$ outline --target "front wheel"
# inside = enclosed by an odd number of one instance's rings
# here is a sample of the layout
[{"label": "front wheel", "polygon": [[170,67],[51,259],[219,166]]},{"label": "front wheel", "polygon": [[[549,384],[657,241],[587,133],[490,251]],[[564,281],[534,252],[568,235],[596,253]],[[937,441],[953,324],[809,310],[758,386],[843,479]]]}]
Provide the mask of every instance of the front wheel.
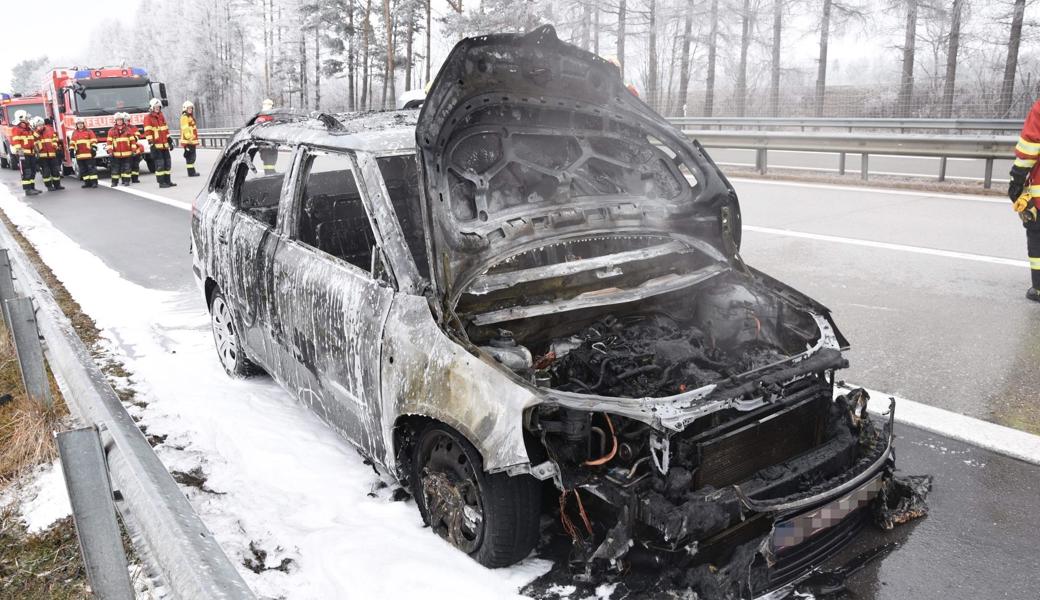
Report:
[{"label": "front wheel", "polygon": [[257,374],[259,370],[246,356],[242,348],[237,324],[230,306],[225,298],[219,290],[214,290],[210,305],[211,327],[218,356],[225,371],[232,377],[245,377]]},{"label": "front wheel", "polygon": [[539,484],[534,478],[526,475],[512,477],[505,473],[484,473],[481,456],[471,444],[455,431],[443,425],[435,423],[427,427],[420,436],[411,463],[411,486],[424,521],[436,533],[483,565],[492,568],[508,566],[526,557],[537,543],[540,511]]}]

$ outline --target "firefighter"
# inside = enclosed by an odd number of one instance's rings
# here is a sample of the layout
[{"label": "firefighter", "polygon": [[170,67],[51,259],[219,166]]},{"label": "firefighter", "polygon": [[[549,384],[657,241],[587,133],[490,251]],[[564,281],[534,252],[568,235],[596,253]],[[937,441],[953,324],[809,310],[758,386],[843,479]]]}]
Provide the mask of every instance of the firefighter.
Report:
[{"label": "firefighter", "polygon": [[185,101],[182,105],[182,113],[180,119],[180,144],[183,149],[183,155],[185,160],[187,172],[189,177],[195,177],[200,176],[195,167],[196,159],[196,151],[198,143],[198,132],[195,118],[193,113],[194,107],[193,103],[189,101]]},{"label": "firefighter", "polygon": [[[277,149],[265,146],[260,148],[259,152],[263,165],[264,174],[267,175],[275,174],[278,154]],[[254,123],[261,123],[275,120],[272,114],[274,104],[271,99],[265,99],[262,104],[261,112],[254,118]]]},{"label": "firefighter", "polygon": [[82,183],[82,188],[96,188],[98,184],[98,179],[95,162],[97,138],[93,131],[87,128],[83,117],[75,117],[75,128],[70,141],[70,152],[76,160]]},{"label": "firefighter", "polygon": [[114,115],[114,124],[107,134],[107,141],[110,158],[111,187],[117,187],[122,179],[124,185],[130,185],[130,164],[133,154],[134,139],[127,124],[129,117],[128,113],[119,112]]},{"label": "firefighter", "polygon": [[171,160],[169,146],[169,129],[162,111],[162,102],[156,98],[152,98],[149,103],[149,112],[144,119],[144,133],[150,145],[154,171],[160,188],[173,187],[177,185],[170,180],[171,174]]},{"label": "firefighter", "polygon": [[144,137],[137,126],[133,126],[128,117],[127,122],[127,126],[130,132],[132,139],[132,145],[133,153],[130,159],[130,179],[129,183],[140,183],[139,177],[140,171],[140,164],[143,158],[144,152],[144,147],[141,141]]},{"label": "firefighter", "polygon": [[1037,160],[1040,153],[1040,99],[1032,107],[1025,120],[1015,151],[1015,159],[1011,170],[1008,194],[1015,210],[1021,218],[1026,231],[1027,247],[1031,270],[1031,286],[1025,294],[1029,300],[1040,302],[1040,219],[1038,219],[1038,208],[1040,201],[1040,171],[1037,167]]},{"label": "firefighter", "polygon": [[37,164],[43,178],[44,184],[48,191],[54,191],[66,189],[60,183],[62,171],[62,161],[58,157],[59,148],[58,137],[53,128],[42,117],[36,116],[31,121],[31,125],[36,136]]},{"label": "firefighter", "polygon": [[12,151],[19,157],[19,165],[23,190],[26,196],[32,196],[42,193],[35,189],[35,177],[37,164],[36,153],[36,136],[31,127],[28,114],[25,110],[18,110],[15,114],[16,125],[11,130]]}]

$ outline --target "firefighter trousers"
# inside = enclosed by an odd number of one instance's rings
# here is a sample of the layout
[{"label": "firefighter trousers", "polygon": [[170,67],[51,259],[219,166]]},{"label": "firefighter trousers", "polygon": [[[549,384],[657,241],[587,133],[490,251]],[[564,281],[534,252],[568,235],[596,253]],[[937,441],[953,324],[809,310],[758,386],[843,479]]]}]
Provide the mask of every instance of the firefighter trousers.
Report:
[{"label": "firefighter trousers", "polygon": [[196,161],[196,145],[188,145],[183,148],[183,155],[185,160],[187,172],[189,177],[192,177],[196,175],[196,169],[195,165]]},{"label": "firefighter trousers", "polygon": [[35,189],[35,181],[37,166],[37,156],[23,155],[19,162],[21,174],[21,181],[23,190],[27,191],[31,189]]},{"label": "firefighter trousers", "polygon": [[1035,221],[1033,222],[1024,223],[1027,239],[1027,247],[1031,270],[1031,278],[1033,288],[1040,290],[1040,222]]},{"label": "firefighter trousers", "polygon": [[85,187],[97,187],[98,183],[98,177],[94,158],[85,158],[83,159],[77,159],[78,168],[80,174],[80,178],[83,182]]},{"label": "firefighter trousers", "polygon": [[168,182],[171,171],[171,155],[169,149],[151,147],[151,155],[153,160],[154,172],[159,183]]},{"label": "firefighter trousers", "polygon": [[116,184],[120,182],[129,183],[131,178],[131,157],[114,157],[110,157],[109,165],[112,183]]},{"label": "firefighter trousers", "polygon": [[38,157],[38,163],[39,169],[42,176],[45,187],[49,190],[55,188],[60,182],[61,177],[60,162],[55,157]]}]

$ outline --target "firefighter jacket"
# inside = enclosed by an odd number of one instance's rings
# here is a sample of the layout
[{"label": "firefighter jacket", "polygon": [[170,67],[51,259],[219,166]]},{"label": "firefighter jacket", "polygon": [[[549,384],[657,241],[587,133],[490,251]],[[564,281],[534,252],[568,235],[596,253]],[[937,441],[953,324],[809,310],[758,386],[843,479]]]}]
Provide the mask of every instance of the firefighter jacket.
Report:
[{"label": "firefighter jacket", "polygon": [[35,131],[37,138],[36,145],[39,158],[53,158],[57,156],[59,145],[59,139],[53,128],[49,125],[44,125]]},{"label": "firefighter jacket", "polygon": [[116,125],[111,128],[107,135],[107,141],[109,154],[116,158],[129,158],[134,152],[134,147],[136,144],[136,139],[133,135],[129,127]]},{"label": "firefighter jacket", "polygon": [[138,156],[143,155],[144,151],[143,143],[141,144],[140,140],[144,139],[137,127],[131,124],[132,125],[127,125],[132,137],[133,155]]},{"label": "firefighter jacket", "polygon": [[198,138],[198,132],[194,116],[183,112],[180,118],[180,143],[181,147],[197,146],[199,141]]},{"label": "firefighter jacket", "polygon": [[169,129],[164,116],[161,112],[149,112],[144,118],[144,129],[145,137],[154,148],[161,149],[169,149]]},{"label": "firefighter jacket", "polygon": [[29,124],[22,122],[11,129],[11,138],[12,146],[15,151],[27,156],[33,156],[36,152],[36,144],[37,136]]},{"label": "firefighter jacket", "polygon": [[71,146],[70,150],[77,159],[91,159],[94,155],[93,150],[96,146],[97,142],[97,138],[93,131],[89,129],[75,129],[71,138]]},{"label": "firefighter jacket", "polygon": [[1038,155],[1040,155],[1040,99],[1032,107],[1025,120],[1015,151],[1014,166],[1030,169],[1026,184],[1026,191],[1035,199],[1040,198],[1040,168],[1037,167]]}]

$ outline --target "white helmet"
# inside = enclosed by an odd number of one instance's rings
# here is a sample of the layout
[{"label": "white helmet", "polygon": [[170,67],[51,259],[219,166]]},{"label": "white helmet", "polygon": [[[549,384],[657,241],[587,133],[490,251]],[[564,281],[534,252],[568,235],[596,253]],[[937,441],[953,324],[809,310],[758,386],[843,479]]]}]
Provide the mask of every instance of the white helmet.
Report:
[{"label": "white helmet", "polygon": [[152,98],[149,102],[149,107],[152,111],[153,110],[157,108],[161,108],[162,104],[161,100],[157,98]]},{"label": "white helmet", "polygon": [[81,116],[78,116],[74,117],[74,124],[77,126],[81,124],[85,124],[85,119]]},{"label": "white helmet", "polygon": [[262,111],[268,111],[272,110],[274,105],[273,100],[269,99],[265,99],[262,104]]},{"label": "white helmet", "polygon": [[122,112],[118,112],[114,114],[114,120],[123,120],[125,124],[127,119],[126,114],[127,113]]},{"label": "white helmet", "polygon": [[184,101],[182,105],[182,111],[189,109],[194,109],[194,104],[190,101]]},{"label": "white helmet", "polygon": [[29,116],[26,110],[17,110],[15,113],[15,122],[18,123],[29,120]]},{"label": "white helmet", "polygon": [[34,116],[30,121],[30,125],[34,128],[38,128],[44,125],[44,119],[39,116]]}]

